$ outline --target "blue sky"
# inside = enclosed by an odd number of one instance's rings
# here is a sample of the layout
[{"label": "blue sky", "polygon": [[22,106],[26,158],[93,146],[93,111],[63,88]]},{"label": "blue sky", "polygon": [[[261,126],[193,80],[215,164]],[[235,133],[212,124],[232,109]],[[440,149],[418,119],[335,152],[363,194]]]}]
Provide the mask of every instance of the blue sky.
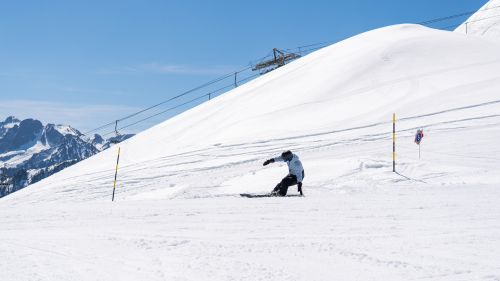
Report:
[{"label": "blue sky", "polygon": [[[340,40],[375,28],[398,23],[413,23],[479,9],[487,0],[457,0],[315,1],[190,1],[115,0],[57,1],[0,1],[0,120],[11,114],[20,118],[32,117],[47,122],[70,124],[83,132],[169,98],[205,82],[247,66],[252,61],[265,55],[274,47],[285,49],[319,42]],[[178,113],[183,107],[128,129],[135,132]],[[459,23],[466,18],[436,24],[437,27]],[[160,111],[176,102],[159,107]]]}]

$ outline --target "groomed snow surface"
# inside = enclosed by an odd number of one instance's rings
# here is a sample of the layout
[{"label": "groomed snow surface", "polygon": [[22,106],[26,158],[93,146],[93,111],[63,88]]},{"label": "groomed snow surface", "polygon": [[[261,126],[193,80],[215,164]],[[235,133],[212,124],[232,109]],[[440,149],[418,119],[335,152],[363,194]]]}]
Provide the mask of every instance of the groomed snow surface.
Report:
[{"label": "groomed snow surface", "polygon": [[[368,32],[313,53],[150,129],[123,143],[115,203],[110,203],[117,148],[111,148],[40,182],[0,200],[0,280],[7,280],[409,280],[500,280],[500,145],[500,45],[490,40],[411,25],[397,25]],[[239,196],[241,192],[267,193],[287,173],[286,166],[278,164],[263,167],[261,162],[289,148],[300,156],[305,168],[304,197],[247,199]],[[392,112],[397,112],[397,173],[392,173]],[[412,137],[418,128],[424,129],[420,160]],[[296,186],[288,192],[296,194]]]}]

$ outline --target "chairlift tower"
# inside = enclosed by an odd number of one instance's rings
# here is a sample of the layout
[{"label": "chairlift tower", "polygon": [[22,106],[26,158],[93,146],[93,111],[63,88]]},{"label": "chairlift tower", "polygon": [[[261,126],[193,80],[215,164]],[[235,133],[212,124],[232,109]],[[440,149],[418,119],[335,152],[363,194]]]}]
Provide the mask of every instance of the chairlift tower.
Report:
[{"label": "chairlift tower", "polygon": [[298,58],[300,58],[300,55],[293,53],[291,53],[277,49],[278,48],[273,48],[273,56],[270,60],[265,60],[255,65],[256,66],[252,68],[252,71],[260,71],[261,74],[264,74],[283,66],[287,63]]}]

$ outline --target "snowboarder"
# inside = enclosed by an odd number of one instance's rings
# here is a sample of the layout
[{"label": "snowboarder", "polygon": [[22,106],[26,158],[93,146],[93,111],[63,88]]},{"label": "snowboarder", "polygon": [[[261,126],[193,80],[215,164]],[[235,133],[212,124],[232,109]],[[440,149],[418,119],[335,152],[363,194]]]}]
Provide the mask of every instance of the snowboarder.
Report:
[{"label": "snowboarder", "polygon": [[289,174],[278,183],[274,189],[271,194],[278,196],[286,196],[287,192],[289,186],[298,185],[298,192],[303,196],[302,189],[302,182],[305,175],[303,167],[299,157],[288,150],[284,152],[280,156],[266,160],[263,164],[265,166],[271,163],[278,162],[286,162],[289,170]]}]

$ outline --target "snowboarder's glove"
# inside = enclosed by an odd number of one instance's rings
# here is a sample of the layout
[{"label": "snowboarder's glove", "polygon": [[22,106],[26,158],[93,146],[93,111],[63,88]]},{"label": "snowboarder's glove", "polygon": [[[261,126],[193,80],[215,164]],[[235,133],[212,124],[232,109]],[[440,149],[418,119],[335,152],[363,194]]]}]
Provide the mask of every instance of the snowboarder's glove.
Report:
[{"label": "snowboarder's glove", "polygon": [[262,164],[265,166],[271,163],[274,163],[276,161],[273,159],[269,159],[267,160]]},{"label": "snowboarder's glove", "polygon": [[302,182],[300,182],[296,185],[298,185],[298,192],[302,195],[303,195],[302,190]]}]

